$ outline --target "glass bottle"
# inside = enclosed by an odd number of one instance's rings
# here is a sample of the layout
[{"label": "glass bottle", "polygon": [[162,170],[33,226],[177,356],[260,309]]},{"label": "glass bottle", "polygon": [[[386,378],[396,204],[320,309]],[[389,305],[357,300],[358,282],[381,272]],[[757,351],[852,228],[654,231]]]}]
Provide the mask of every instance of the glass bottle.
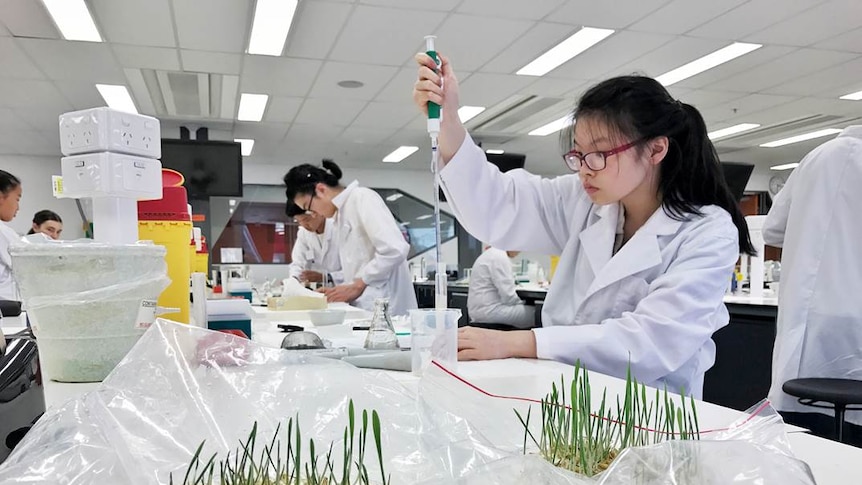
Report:
[{"label": "glass bottle", "polygon": [[389,298],[377,298],[374,302],[374,309],[373,316],[364,345],[364,349],[375,350],[395,350],[399,349],[398,341],[389,312]]}]

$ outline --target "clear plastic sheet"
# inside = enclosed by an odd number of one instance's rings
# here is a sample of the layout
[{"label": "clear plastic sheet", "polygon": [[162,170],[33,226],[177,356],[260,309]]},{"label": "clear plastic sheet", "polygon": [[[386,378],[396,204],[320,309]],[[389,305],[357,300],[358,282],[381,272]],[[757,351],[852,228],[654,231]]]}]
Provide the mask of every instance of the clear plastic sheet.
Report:
[{"label": "clear plastic sheet", "polygon": [[[298,416],[304,439],[313,438],[318,443],[340,442],[347,419],[348,400],[352,398],[357,409],[375,409],[381,416],[384,459],[393,484],[515,484],[534,483],[572,485],[603,483],[675,483],[670,474],[681,459],[695,457],[698,468],[708,472],[720,464],[722,476],[698,475],[693,483],[807,483],[804,465],[760,442],[732,441],[661,445],[625,452],[614,466],[615,471],[590,480],[556,468],[532,453],[523,456],[520,447],[523,430],[512,426],[512,401],[501,401],[467,389],[444,372],[426,372],[417,390],[401,384],[384,373],[357,369],[340,361],[297,355],[224,334],[158,320],[97,390],[47,412],[0,468],[0,483],[127,484],[167,483],[171,472],[179,483],[200,441],[205,440],[204,456],[218,451],[221,459],[247,437],[254,422],[258,422],[258,434],[268,441],[279,423],[283,425],[289,417]],[[769,443],[781,427],[772,420],[754,419],[731,429],[733,438],[765,434]],[[378,484],[376,457],[365,460]],[[645,468],[659,477],[646,479]]]}]

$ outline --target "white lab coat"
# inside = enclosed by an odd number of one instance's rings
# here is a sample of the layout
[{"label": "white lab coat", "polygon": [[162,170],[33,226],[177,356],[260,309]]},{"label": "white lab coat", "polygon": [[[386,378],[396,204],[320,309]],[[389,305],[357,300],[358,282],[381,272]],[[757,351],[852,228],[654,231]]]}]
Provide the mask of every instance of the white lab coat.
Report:
[{"label": "white lab coat", "polygon": [[298,279],[303,271],[308,270],[328,273],[336,285],[344,282],[341,271],[341,267],[333,220],[326,219],[323,234],[316,234],[299,226],[296,242],[291,253],[292,261],[289,267],[290,276]]},{"label": "white lab coat", "polygon": [[354,181],[332,200],[338,209],[334,219],[337,234],[341,266],[345,283],[352,282],[359,277],[368,285],[362,295],[350,304],[373,312],[375,298],[389,297],[391,315],[406,315],[410,309],[417,309],[416,297],[406,259],[410,248],[403,236],[392,214],[381,197],[373,190],[358,186],[358,182]]},{"label": "white lab coat", "polygon": [[13,229],[4,222],[0,221],[0,299],[5,300],[20,300],[16,283],[13,278],[11,257],[9,251],[9,247],[15,243],[20,242],[21,238]]},{"label": "white lab coat", "polygon": [[[862,234],[862,126],[852,126],[845,129],[838,137],[823,144],[808,154],[790,176],[786,184],[776,197],[764,225],[763,234],[765,243],[783,248],[776,338],[773,355],[772,385],[769,396],[777,410],[796,412],[832,412],[798,404],[795,398],[784,393],[781,387],[787,380],[804,377],[822,377],[862,379]],[[862,425],[862,411],[847,411],[847,421]]]},{"label": "white lab coat", "polygon": [[542,316],[544,328],[534,329],[538,357],[572,363],[579,359],[589,370],[624,378],[630,361],[633,375],[644,384],[702,396],[703,375],[714,363],[715,347],[711,334],[728,323],[729,316],[722,299],[739,252],[737,231],[727,211],[715,206],[701,207],[704,217],[690,216],[684,221],[673,220],[660,208],[613,257],[612,253],[621,210],[620,204],[597,206],[591,202],[576,174],[547,180],[520,170],[500,173],[468,136],[455,156],[441,172],[444,188],[456,217],[472,235],[493,245],[504,246],[508,249],[561,255],[554,279],[546,298]]},{"label": "white lab coat", "polygon": [[469,283],[468,298],[468,312],[472,322],[506,324],[519,328],[531,328],[535,325],[534,307],[525,305],[517,294],[511,267],[511,261],[506,252],[495,248],[489,248],[478,257],[473,265]]}]

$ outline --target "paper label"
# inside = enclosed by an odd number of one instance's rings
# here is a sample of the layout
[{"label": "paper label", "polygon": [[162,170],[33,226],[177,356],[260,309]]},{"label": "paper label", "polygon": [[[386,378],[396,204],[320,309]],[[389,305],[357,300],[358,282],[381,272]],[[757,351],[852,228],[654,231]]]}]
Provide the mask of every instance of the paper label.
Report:
[{"label": "paper label", "polygon": [[146,299],[141,302],[137,316],[135,326],[136,329],[148,329],[155,320],[156,314],[157,300],[146,300]]},{"label": "paper label", "polygon": [[54,197],[61,197],[63,194],[63,180],[62,176],[54,175],[52,177],[52,183],[53,193]]}]

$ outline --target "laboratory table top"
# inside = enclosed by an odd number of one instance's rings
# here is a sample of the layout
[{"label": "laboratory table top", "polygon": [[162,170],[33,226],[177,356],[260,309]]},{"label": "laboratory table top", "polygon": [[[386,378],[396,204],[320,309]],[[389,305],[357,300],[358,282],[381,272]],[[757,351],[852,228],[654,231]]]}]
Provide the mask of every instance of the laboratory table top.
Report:
[{"label": "laboratory table top", "polygon": [[[487,392],[494,394],[541,399],[549,390],[552,382],[559,382],[560,378],[571,379],[573,372],[572,366],[552,361],[531,359],[505,359],[501,360],[470,362],[459,362],[455,372],[465,380]],[[853,447],[813,436],[796,427],[786,425],[789,442],[796,456],[809,464],[818,483],[824,485],[849,483],[862,472],[862,449]],[[725,426],[746,415],[739,411],[704,402],[697,402],[701,430]],[[98,387],[98,383],[74,384],[45,381],[45,394],[47,407],[53,407]],[[284,334],[279,332],[276,324],[281,322],[259,317],[253,323],[254,340],[264,345],[278,347]],[[361,345],[365,332],[352,330],[351,321],[346,321],[343,329],[323,328],[316,330],[323,336],[340,345]],[[595,389],[607,388],[609,395],[624,393],[625,382],[621,379],[592,372],[590,376],[591,386]],[[410,389],[418,389],[419,378],[410,373],[398,372],[385,372]],[[3,332],[9,334],[22,328],[21,319],[7,318],[2,321]],[[301,324],[314,331],[313,325],[306,321]]]}]

